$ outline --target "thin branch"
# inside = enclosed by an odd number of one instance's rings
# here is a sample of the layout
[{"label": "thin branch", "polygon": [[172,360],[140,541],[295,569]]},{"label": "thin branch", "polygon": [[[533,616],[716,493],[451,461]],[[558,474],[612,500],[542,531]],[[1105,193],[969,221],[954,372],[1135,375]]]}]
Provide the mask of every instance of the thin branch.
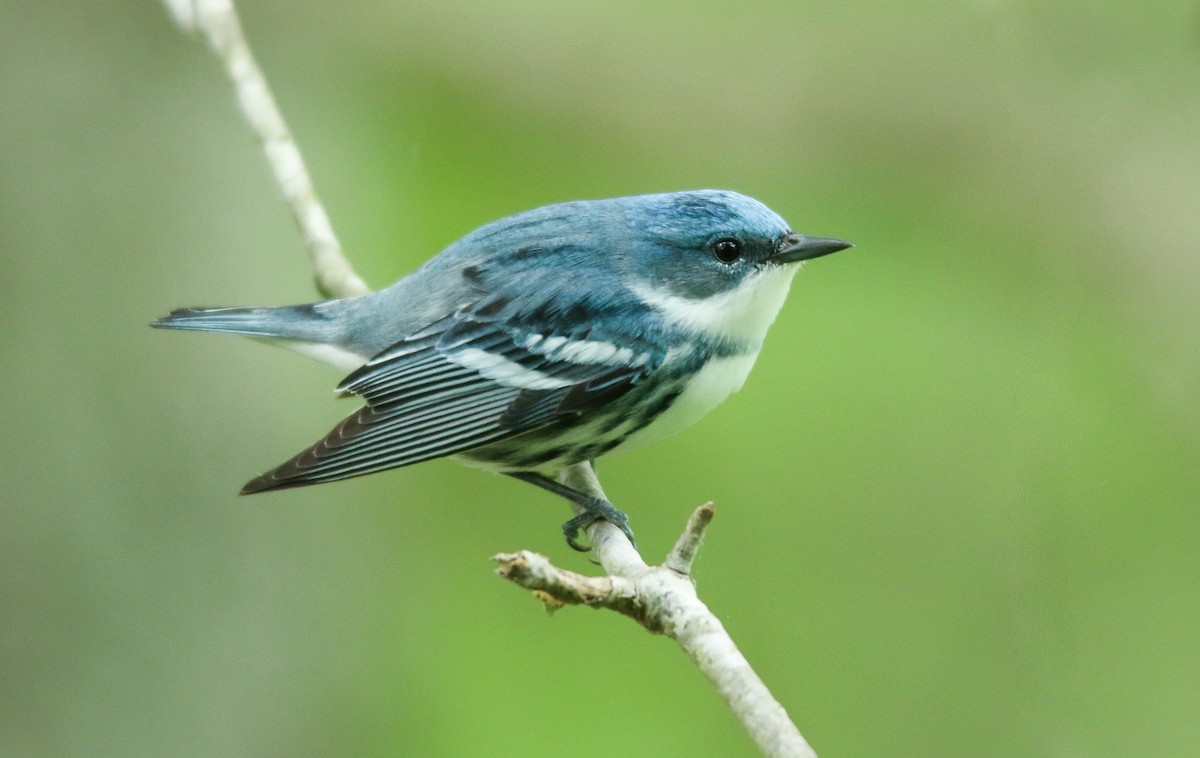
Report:
[{"label": "thin branch", "polygon": [[690,573],[692,565],[702,543],[704,534],[715,513],[713,503],[709,502],[698,508],[689,519],[683,533],[664,561],[664,566],[685,575]]},{"label": "thin branch", "polygon": [[[649,566],[620,529],[602,520],[586,528],[595,554],[608,576],[591,577],[557,568],[545,557],[528,551],[494,556],[500,575],[528,589],[552,610],[569,603],[609,608],[635,619],[650,631],[672,637],[710,679],[763,752],[771,756],[815,758],[814,752],[746,661],[723,626],[698,597],[689,572],[714,512],[711,502],[697,509],[662,566]],[[370,291],[345,258],[323,206],[319,202],[299,151],[244,38],[232,0],[162,0],[178,24],[188,33],[202,32],[222,62],[235,87],[244,116],[261,143],[269,163],[308,249],[318,290],[326,296],[355,296]],[[563,469],[559,477],[564,484],[599,497],[605,497],[591,464],[583,463]]]},{"label": "thin branch", "polygon": [[275,102],[270,89],[248,46],[232,0],[164,0],[174,19],[188,33],[202,33],[221,61],[234,84],[242,111],[250,127],[260,141],[277,183],[301,233],[312,263],[316,288],[325,297],[344,297],[365,294],[371,291],[349,264],[335,235],[327,213],[318,198],[300,152]]},{"label": "thin branch", "polygon": [[[664,634],[677,642],[714,685],[757,745],[766,755],[815,758],[815,754],[782,707],[759,678],[718,619],[699,598],[689,572],[715,510],[710,502],[693,512],[684,531],[662,566],[648,566],[619,528],[602,521],[587,530],[597,557],[609,576],[590,577],[556,567],[545,556],[527,551],[495,555],[498,575],[530,590],[551,610],[566,604],[612,609],[635,620],[653,633]],[[561,481],[595,496],[604,497],[590,465],[574,466],[560,474]]]}]

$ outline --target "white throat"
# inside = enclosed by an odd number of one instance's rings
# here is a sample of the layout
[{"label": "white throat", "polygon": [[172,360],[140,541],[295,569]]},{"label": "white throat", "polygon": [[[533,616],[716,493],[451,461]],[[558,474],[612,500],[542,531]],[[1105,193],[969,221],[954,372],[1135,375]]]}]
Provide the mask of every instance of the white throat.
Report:
[{"label": "white throat", "polygon": [[692,332],[698,332],[707,336],[732,340],[755,346],[761,345],[768,329],[778,315],[786,298],[793,278],[800,266],[783,264],[749,276],[734,289],[706,299],[692,299],[654,290],[645,285],[636,285],[633,290],[644,303],[660,312],[669,323]]}]

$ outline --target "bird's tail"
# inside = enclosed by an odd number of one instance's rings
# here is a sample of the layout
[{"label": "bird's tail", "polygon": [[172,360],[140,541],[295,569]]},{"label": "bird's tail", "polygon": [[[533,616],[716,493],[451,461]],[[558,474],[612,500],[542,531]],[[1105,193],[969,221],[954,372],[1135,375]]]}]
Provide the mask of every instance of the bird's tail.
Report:
[{"label": "bird's tail", "polygon": [[151,322],[151,327],[160,328],[228,333],[264,338],[273,338],[314,342],[332,342],[336,340],[340,331],[336,322],[323,314],[311,305],[279,307],[186,308],[176,310]]}]

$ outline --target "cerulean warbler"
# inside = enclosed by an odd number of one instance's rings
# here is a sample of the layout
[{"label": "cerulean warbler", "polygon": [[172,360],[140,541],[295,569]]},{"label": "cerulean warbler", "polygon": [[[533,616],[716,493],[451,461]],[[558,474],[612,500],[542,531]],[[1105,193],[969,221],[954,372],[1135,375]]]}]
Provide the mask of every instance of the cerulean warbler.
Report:
[{"label": "cerulean warbler", "polygon": [[695,422],[743,385],[802,261],[850,247],[850,242],[795,234],[781,217],[753,198],[727,191],[704,190],[557,204],[521,213],[483,226],[454,243],[416,271],[384,290],[365,295],[296,306],[180,309],[152,323],[157,327],[243,334],[282,345],[350,372],[336,391],[361,396],[367,403],[307,450],[244,485],[243,494],[338,480],[450,455],[466,464],[508,474],[570,499],[584,510],[562,526],[573,548],[579,529],[599,519],[611,520],[632,537],[625,516],[608,502],[558,483],[552,476],[559,469],[671,434]]}]

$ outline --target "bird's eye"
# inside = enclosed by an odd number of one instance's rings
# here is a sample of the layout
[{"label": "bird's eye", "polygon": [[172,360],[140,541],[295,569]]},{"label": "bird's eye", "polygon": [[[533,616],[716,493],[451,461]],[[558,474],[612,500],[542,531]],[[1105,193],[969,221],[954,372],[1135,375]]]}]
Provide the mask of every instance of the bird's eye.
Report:
[{"label": "bird's eye", "polygon": [[737,261],[742,255],[742,245],[738,240],[730,238],[723,238],[714,242],[712,247],[713,255],[721,262],[727,264],[731,264]]}]

